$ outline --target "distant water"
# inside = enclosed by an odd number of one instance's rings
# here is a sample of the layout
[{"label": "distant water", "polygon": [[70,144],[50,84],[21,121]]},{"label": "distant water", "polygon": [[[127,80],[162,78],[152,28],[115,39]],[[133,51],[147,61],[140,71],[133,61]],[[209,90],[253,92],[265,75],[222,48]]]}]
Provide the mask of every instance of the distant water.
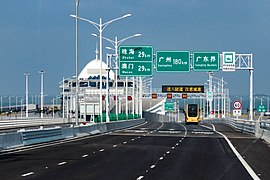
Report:
[{"label": "distant water", "polygon": [[[44,96],[44,104],[53,104],[53,102],[52,101],[54,97],[56,99],[56,96]],[[29,97],[29,104],[40,104],[40,98],[34,98],[36,97],[32,98],[30,95]],[[2,106],[4,107],[8,107],[9,105],[9,99],[8,97],[4,97],[2,102]],[[10,103],[11,106],[15,106],[16,104],[16,98],[14,97],[12,97]],[[17,98],[17,105],[18,107],[21,103],[21,98]],[[56,100],[54,100],[55,105],[60,103],[60,99],[59,98]],[[23,104],[25,104],[25,99],[23,99]],[[0,105],[1,107],[1,103]]]}]

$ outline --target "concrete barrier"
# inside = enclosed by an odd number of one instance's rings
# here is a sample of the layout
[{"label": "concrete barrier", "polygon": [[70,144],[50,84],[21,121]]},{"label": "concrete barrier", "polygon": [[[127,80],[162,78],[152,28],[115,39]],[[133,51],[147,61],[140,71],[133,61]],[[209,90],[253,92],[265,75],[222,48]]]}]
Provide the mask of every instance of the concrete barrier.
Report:
[{"label": "concrete barrier", "polygon": [[71,127],[60,128],[60,127],[44,129],[29,130],[25,131],[26,130],[19,131],[15,133],[0,134],[0,151],[5,149],[9,149],[15,147],[34,144],[69,138],[85,136],[99,133],[103,133],[116,130],[138,125],[146,121],[143,119],[139,119],[135,120],[130,120],[97,124],[83,125],[75,127],[71,126]]}]

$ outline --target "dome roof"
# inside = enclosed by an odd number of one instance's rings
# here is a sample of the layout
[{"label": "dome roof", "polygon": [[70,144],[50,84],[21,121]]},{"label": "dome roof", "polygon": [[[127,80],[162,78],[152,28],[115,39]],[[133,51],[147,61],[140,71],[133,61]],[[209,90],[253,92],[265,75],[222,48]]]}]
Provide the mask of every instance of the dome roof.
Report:
[{"label": "dome roof", "polygon": [[[95,77],[96,75],[96,77],[100,75],[100,61],[99,59],[95,59],[91,61],[90,61],[83,69],[80,73],[78,78],[81,79],[89,79],[91,77]],[[102,76],[107,77],[107,73],[106,69],[108,68],[107,63],[106,65],[103,61],[102,64]],[[113,80],[114,78],[114,72],[111,70],[109,74],[109,78]]]}]

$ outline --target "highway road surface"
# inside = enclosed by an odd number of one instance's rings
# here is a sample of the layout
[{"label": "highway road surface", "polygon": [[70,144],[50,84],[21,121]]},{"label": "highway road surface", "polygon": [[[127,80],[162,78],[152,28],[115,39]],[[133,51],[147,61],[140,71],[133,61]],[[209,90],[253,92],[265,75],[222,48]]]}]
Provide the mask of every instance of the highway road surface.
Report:
[{"label": "highway road surface", "polygon": [[[209,124],[191,125],[186,125],[182,123],[168,122],[165,123],[148,121],[142,125],[132,128],[100,135],[84,137],[67,141],[49,143],[36,146],[32,146],[0,155],[0,180],[27,179],[84,179],[91,180],[97,179],[104,180],[108,179],[123,180],[151,180],[166,179],[170,180],[189,179],[203,179],[208,180],[229,179],[246,180],[256,178],[266,179],[270,177],[269,170],[270,165],[269,161],[270,153],[268,145],[260,140],[256,139],[250,135],[238,133],[228,127],[221,125],[213,126]],[[242,161],[233,150],[236,145],[237,150],[242,156]],[[233,149],[228,143],[223,134],[227,136],[233,144]],[[223,132],[221,135],[218,131]]]}]

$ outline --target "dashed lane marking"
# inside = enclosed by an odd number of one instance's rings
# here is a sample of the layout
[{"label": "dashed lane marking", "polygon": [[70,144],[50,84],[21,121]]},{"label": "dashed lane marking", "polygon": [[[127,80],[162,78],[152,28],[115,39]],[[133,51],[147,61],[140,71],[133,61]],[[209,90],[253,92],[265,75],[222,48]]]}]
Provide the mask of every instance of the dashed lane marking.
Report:
[{"label": "dashed lane marking", "polygon": [[66,164],[68,162],[62,162],[57,164],[60,166]]},{"label": "dashed lane marking", "polygon": [[163,160],[165,158],[161,157],[160,156],[159,160]]},{"label": "dashed lane marking", "polygon": [[106,149],[100,149],[102,150],[98,150],[101,152],[102,152]]},{"label": "dashed lane marking", "polygon": [[117,145],[113,145],[113,148],[117,147]]},{"label": "dashed lane marking", "polygon": [[155,165],[153,165],[150,167],[151,169],[155,168]]},{"label": "dashed lane marking", "polygon": [[140,176],[135,180],[140,180],[144,178],[144,176]]},{"label": "dashed lane marking", "polygon": [[82,156],[83,158],[88,157],[88,154]]},{"label": "dashed lane marking", "polygon": [[33,175],[34,173],[35,172],[31,172],[21,175],[23,177],[30,176],[28,175]]}]

